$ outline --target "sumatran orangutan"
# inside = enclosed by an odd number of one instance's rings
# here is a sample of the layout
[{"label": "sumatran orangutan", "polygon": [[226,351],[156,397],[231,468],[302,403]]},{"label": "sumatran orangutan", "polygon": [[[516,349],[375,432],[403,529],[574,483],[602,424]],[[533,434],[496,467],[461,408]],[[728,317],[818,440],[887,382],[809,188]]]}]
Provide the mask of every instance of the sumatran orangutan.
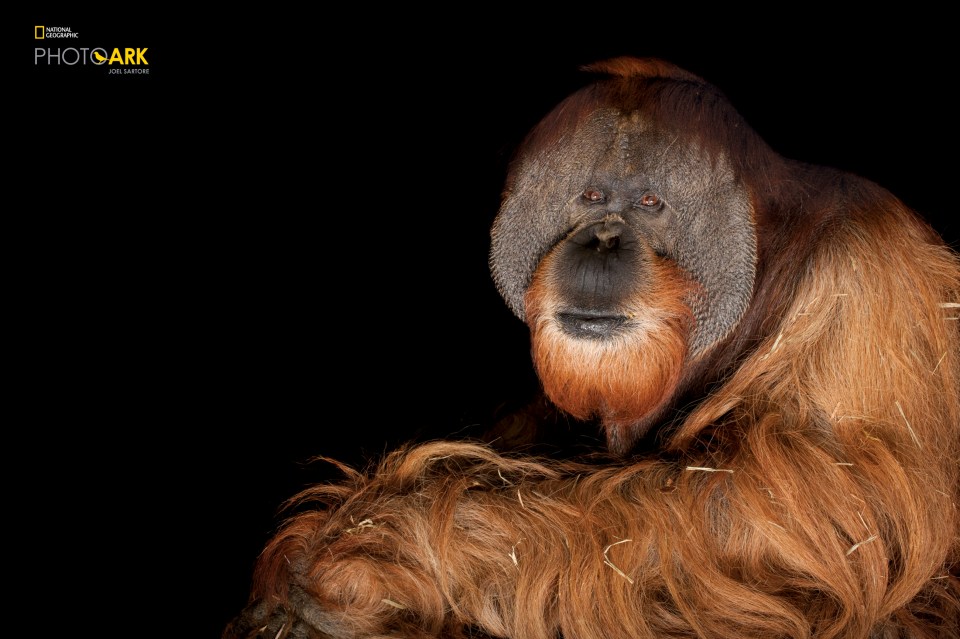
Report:
[{"label": "sumatran orangutan", "polygon": [[343,482],[311,487],[294,499],[297,508],[260,555],[248,607],[226,629],[223,637],[494,637],[519,639],[720,638],[960,638],[960,463],[960,260],[931,229],[890,192],[858,176],[782,158],[763,142],[714,86],[668,63],[650,59],[615,59],[588,67],[596,81],[565,99],[532,130],[514,158],[492,234],[490,261],[494,281],[510,309],[529,326],[534,363],[547,398],[567,415],[602,423],[609,451],[603,459],[558,460],[495,451],[487,445],[450,441],[406,446],[363,473],[344,467]]}]

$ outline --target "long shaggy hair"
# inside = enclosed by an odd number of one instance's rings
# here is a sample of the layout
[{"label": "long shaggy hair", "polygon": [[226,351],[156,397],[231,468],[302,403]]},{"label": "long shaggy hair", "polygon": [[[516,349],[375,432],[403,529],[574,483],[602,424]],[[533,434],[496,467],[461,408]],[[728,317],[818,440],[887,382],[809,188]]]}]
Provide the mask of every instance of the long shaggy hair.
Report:
[{"label": "long shaggy hair", "polygon": [[[710,638],[960,638],[960,333],[960,261],[921,220],[884,189],[855,181],[840,215],[831,216],[794,255],[768,257],[752,302],[774,310],[756,321],[749,338],[730,337],[739,350],[733,366],[669,425],[657,450],[616,461],[562,461],[498,453],[484,445],[447,441],[404,447],[363,473],[342,466],[344,481],[310,488],[290,501],[295,510],[263,552],[256,568],[249,607],[224,631],[224,637],[510,637],[515,639]],[[667,400],[662,392],[686,374],[690,312],[680,303],[693,285],[678,274],[661,273],[636,311],[650,327],[644,339],[621,350],[572,352],[541,318],[552,302],[552,287],[539,269],[524,298],[535,352],[567,349],[537,365],[548,394],[573,412],[602,386],[614,398],[611,422]],[[618,370],[631,370],[632,386],[602,370],[612,357]]]}]

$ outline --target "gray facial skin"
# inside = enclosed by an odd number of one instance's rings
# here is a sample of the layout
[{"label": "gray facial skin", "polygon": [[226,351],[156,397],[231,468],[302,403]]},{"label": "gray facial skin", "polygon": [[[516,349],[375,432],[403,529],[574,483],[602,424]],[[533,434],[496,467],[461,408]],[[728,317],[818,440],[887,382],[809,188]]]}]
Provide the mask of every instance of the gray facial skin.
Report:
[{"label": "gray facial skin", "polygon": [[[560,286],[571,307],[588,314],[613,313],[649,276],[642,259],[626,257],[634,243],[643,243],[653,253],[675,263],[697,286],[688,303],[695,321],[689,347],[690,358],[700,356],[725,337],[743,316],[752,294],[758,256],[749,194],[736,178],[725,157],[709,153],[682,132],[659,126],[652,117],[637,111],[627,113],[608,107],[595,109],[534,153],[520,155],[492,230],[491,269],[495,283],[512,311],[525,320],[524,295],[544,254],[567,241],[583,244],[586,236],[610,246],[612,236],[617,238],[613,252],[624,258],[587,268],[581,264],[569,268],[580,276]],[[603,331],[595,331],[583,338],[603,338]],[[561,266],[553,276],[563,279]]]}]

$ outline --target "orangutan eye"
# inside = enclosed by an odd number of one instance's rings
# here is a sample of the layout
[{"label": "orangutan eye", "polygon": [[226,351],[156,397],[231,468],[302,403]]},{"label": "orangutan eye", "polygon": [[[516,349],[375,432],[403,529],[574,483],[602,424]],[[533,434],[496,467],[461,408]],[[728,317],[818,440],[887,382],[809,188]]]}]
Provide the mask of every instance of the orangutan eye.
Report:
[{"label": "orangutan eye", "polygon": [[662,201],[659,196],[653,193],[646,193],[640,198],[639,203],[642,206],[648,208],[655,208],[661,205]]},{"label": "orangutan eye", "polygon": [[602,202],[604,199],[604,194],[600,191],[596,189],[588,188],[583,192],[582,197],[586,200],[590,202]]}]

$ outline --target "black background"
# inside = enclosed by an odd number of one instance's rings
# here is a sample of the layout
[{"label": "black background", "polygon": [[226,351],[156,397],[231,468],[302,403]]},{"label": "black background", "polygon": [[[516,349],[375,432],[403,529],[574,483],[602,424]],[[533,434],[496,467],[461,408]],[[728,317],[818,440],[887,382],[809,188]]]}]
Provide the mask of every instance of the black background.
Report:
[{"label": "black background", "polygon": [[[254,560],[276,525],[279,504],[309,482],[326,479],[329,471],[306,461],[324,454],[359,466],[409,439],[466,435],[535,391],[524,326],[503,305],[487,272],[488,235],[510,155],[527,129],[584,80],[577,66],[614,55],[654,55],[673,61],[719,86],[770,145],[786,156],[850,170],[882,184],[924,215],[956,247],[960,239],[954,208],[953,40],[943,15],[892,15],[845,22],[813,11],[780,19],[723,15],[605,14],[591,10],[548,25],[491,10],[458,18],[411,13],[301,16],[261,10],[233,16],[35,12],[23,26],[23,68],[29,89],[17,101],[30,142],[17,152],[12,188],[30,199],[24,226],[16,232],[11,313],[17,322],[14,395],[28,409],[10,422],[16,437],[11,506],[24,556],[43,558],[43,585],[73,601],[94,601],[63,623],[102,626],[105,635],[132,636],[109,628],[118,613],[142,624],[134,634],[213,637],[244,604]],[[46,46],[148,47],[149,76],[106,77],[101,70],[33,66],[33,24],[72,26],[80,41],[47,41]]]}]

